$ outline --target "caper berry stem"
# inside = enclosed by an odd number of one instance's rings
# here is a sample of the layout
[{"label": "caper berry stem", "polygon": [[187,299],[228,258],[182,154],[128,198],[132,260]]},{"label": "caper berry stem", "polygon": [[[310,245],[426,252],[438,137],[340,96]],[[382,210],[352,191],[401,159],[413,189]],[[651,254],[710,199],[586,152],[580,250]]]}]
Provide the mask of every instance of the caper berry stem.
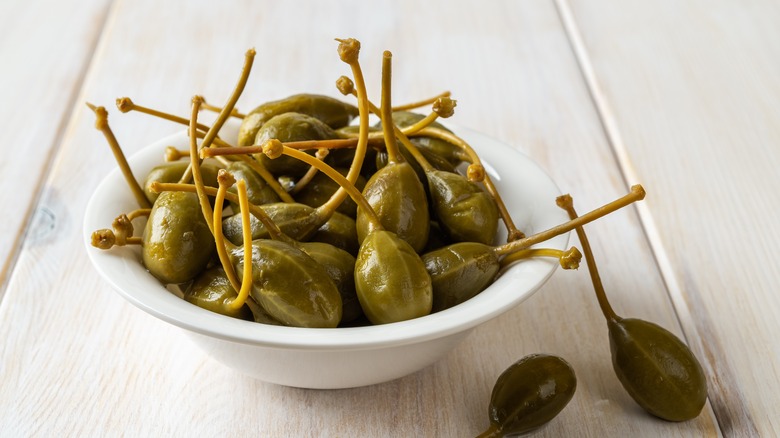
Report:
[{"label": "caper berry stem", "polygon": [[219,113],[217,118],[213,124],[209,129],[202,143],[201,147],[206,148],[210,147],[212,143],[217,136],[222,127],[229,117],[243,91],[248,80],[256,53],[254,49],[249,49],[245,54],[245,60],[240,77],[228,101]]},{"label": "caper berry stem", "polygon": [[227,307],[233,310],[237,310],[245,304],[249,296],[252,285],[252,271],[253,267],[252,258],[252,239],[251,226],[249,214],[249,206],[246,183],[243,178],[236,183],[241,213],[243,242],[244,258],[241,287],[236,298],[227,302]]},{"label": "caper berry stem", "polygon": [[[213,142],[213,146],[220,147],[233,147],[233,146],[222,139],[218,137],[216,137]],[[201,139],[205,138],[206,132],[198,130],[196,133],[196,136]]]},{"label": "caper berry stem", "polygon": [[[198,115],[202,101],[197,95],[192,100],[190,124],[189,126],[190,140],[190,167],[194,184],[204,218],[212,234],[216,237],[213,219],[213,213],[204,190],[205,185],[202,178],[200,166],[200,160],[198,156],[198,150],[196,132],[196,128]],[[183,176],[180,182],[185,179]]]},{"label": "caper berry stem", "polygon": [[130,212],[126,214],[129,220],[133,220],[139,217],[147,217],[149,216],[151,212],[151,208],[143,208],[141,209],[137,209]]},{"label": "caper berry stem", "polygon": [[[318,169],[314,166],[310,166],[306,173],[296,182],[291,191],[292,195],[298,194],[302,190],[309,184],[316,175],[318,173]],[[316,158],[322,161],[328,156],[329,150],[327,149],[318,149],[315,154]]]},{"label": "caper berry stem", "polygon": [[[365,83],[359,60],[360,41],[350,38],[348,39],[335,39],[339,42],[338,51],[341,60],[349,65],[352,71],[357,94],[359,118],[359,134],[354,157],[346,177],[352,187],[356,181],[362,168],[368,145],[369,117],[370,112]],[[318,208],[318,212],[324,216],[330,216],[346,198],[349,193],[343,184],[327,201]]]},{"label": "caper berry stem", "polygon": [[520,260],[537,257],[549,257],[558,259],[560,264],[563,269],[578,269],[582,256],[579,250],[575,246],[569,249],[564,251],[556,249],[548,248],[528,249],[522,250],[509,254],[500,260],[501,268]]},{"label": "caper berry stem", "polygon": [[[356,147],[355,157],[346,178],[354,184],[361,170],[368,143],[369,119],[370,111],[365,82],[360,64],[358,59],[360,44],[358,40],[349,38],[351,39],[336,39],[340,42],[338,50],[341,59],[349,65],[352,71],[357,96],[359,116],[359,132],[358,143]],[[346,196],[346,192],[339,190],[337,193],[341,192],[340,197]]]},{"label": "caper berry stem", "polygon": [[213,226],[212,231],[215,240],[217,253],[225,273],[233,288],[237,291],[241,288],[241,284],[234,269],[227,252],[227,248],[236,249],[233,244],[225,240],[222,230],[223,207],[226,192],[228,187],[232,186],[236,182],[230,173],[225,170],[220,170],[218,174],[218,181],[219,187],[216,194],[212,222]]},{"label": "caper berry stem", "polygon": [[[189,126],[189,120],[183,117],[178,116],[165,112],[135,104],[129,97],[116,98],[116,106],[123,114],[131,111],[135,111],[180,124],[185,126]],[[203,124],[198,123],[197,128],[204,132],[208,131],[209,127]]]},{"label": "caper berry stem", "polygon": [[[262,178],[265,182],[274,192],[279,197],[282,202],[291,203],[295,202],[294,198],[284,189],[276,178],[267,170],[264,165],[243,152],[239,152],[238,154],[229,154],[227,158],[241,161],[245,163]],[[230,147],[225,147],[201,149],[200,155],[205,158],[210,155],[203,153],[207,151],[213,151],[223,149],[240,150],[243,148],[236,148],[228,146]],[[225,154],[213,154],[216,156]]]},{"label": "caper berry stem", "polygon": [[528,237],[523,238],[494,248],[495,254],[502,256],[528,247],[569,231],[606,215],[639,200],[644,199],[646,193],[644,189],[641,185],[633,185],[631,189],[630,193],[583,215],[564,223]]},{"label": "caper berry stem", "polygon": [[[592,251],[589,241],[583,227],[579,226],[575,228],[584,253],[588,269],[601,310],[608,322],[614,322],[621,319],[614,311],[610,304],[603,286]],[[568,194],[557,197],[556,204],[567,212],[571,219],[576,219],[578,216],[573,203],[573,198]]]},{"label": "caper berry stem", "polygon": [[[408,139],[407,136],[414,134],[427,126],[438,118],[439,114],[435,111],[417,123],[409,127],[402,129],[395,125],[392,121],[392,110],[389,115],[383,114],[383,109],[377,107],[372,102],[368,101],[370,111],[382,119],[383,132],[381,136],[369,135],[369,141],[379,138],[384,140],[388,154],[389,161],[392,161],[390,149],[387,146],[387,140],[388,136],[385,126],[392,127],[394,136],[390,135],[393,145],[396,145],[395,140],[399,139],[423,169],[424,172],[429,172],[435,169],[429,162]],[[337,82],[342,93],[355,95],[354,87],[350,84],[344,85],[348,78],[341,77],[339,82]],[[450,106],[455,106],[451,102]]]},{"label": "caper berry stem", "polygon": [[440,117],[446,118],[451,117],[454,113],[454,109],[458,102],[448,97],[440,97],[432,102],[432,112],[422,119],[406,128],[403,133],[408,136],[412,135],[420,130],[430,125]]},{"label": "caper berry stem", "polygon": [[391,100],[392,72],[392,55],[390,51],[384,51],[383,55],[382,66],[381,106],[379,114],[382,120],[382,128],[389,163],[398,163],[400,153],[396,141],[395,133],[393,129]]},{"label": "caper berry stem", "polygon": [[445,91],[437,95],[430,98],[418,101],[400,105],[392,107],[392,111],[404,111],[418,108],[432,104],[438,99],[444,97],[450,97],[451,93],[450,91]]},{"label": "caper berry stem", "polygon": [[265,143],[263,152],[271,159],[276,158],[283,154],[298,159],[318,168],[322,172],[340,185],[340,190],[343,190],[358,204],[359,208],[364,209],[368,219],[376,230],[383,230],[384,228],[375,212],[363,195],[354,185],[354,184],[326,163],[301,151],[284,146],[281,142],[275,139],[271,139]]},{"label": "caper berry stem", "polygon": [[[219,113],[223,109],[220,107],[209,104],[202,95],[203,102],[202,109],[203,109]],[[246,115],[242,113],[236,108],[231,111],[230,116],[237,118],[242,119],[246,117]]]},{"label": "caper berry stem", "polygon": [[[197,122],[198,116],[202,102],[201,96],[194,96],[192,100],[192,108],[189,127],[190,145],[190,153],[192,177],[196,187],[199,200],[204,217],[213,235],[214,234],[213,213],[209,204],[208,199],[203,189],[205,187],[200,170],[200,158],[198,153],[197,138]],[[240,77],[236,86],[226,105],[222,109],[213,125],[210,127],[201,144],[201,148],[209,148],[232,111],[245,86],[252,67],[254,57],[256,52],[253,48],[246,52],[244,65]]]},{"label": "caper berry stem", "polygon": [[124,154],[115,136],[108,123],[108,112],[103,106],[97,107],[92,104],[87,102],[87,106],[95,113],[96,117],[95,127],[102,132],[128,185],[139,206],[143,208],[150,208],[151,204],[144,194],[143,190],[138,182],[135,178]]}]

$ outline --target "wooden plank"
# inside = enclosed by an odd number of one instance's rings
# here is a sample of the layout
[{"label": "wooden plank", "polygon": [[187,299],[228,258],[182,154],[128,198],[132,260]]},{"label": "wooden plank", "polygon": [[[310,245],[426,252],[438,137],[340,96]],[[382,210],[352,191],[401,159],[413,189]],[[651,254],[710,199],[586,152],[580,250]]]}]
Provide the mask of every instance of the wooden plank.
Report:
[{"label": "wooden plank", "polygon": [[[51,160],[60,142],[64,128],[71,115],[70,110],[103,24],[109,2],[105,0],[78,0],[58,2],[33,0],[21,2],[0,2],[0,57],[3,61],[3,79],[0,83],[0,129],[5,135],[5,151],[14,153],[0,160],[0,174],[6,184],[0,194],[0,205],[10,206],[3,215],[4,230],[0,235],[0,300],[3,296],[8,272],[15,260]],[[48,213],[41,209],[38,213],[39,227],[45,227]],[[36,229],[30,231],[35,239]],[[36,30],[30,31],[33,22]]]},{"label": "wooden plank", "polygon": [[568,0],[584,41],[584,55],[597,79],[592,85],[623,169],[653,187],[643,217],[673,300],[698,353],[707,359],[713,407],[724,434],[731,436],[777,436],[780,431],[776,413],[780,410],[779,327],[780,297],[776,292],[780,271],[773,261],[774,243],[780,241],[775,215],[780,209],[780,198],[772,189],[780,184],[780,133],[777,122],[780,117],[780,49],[776,43],[780,38],[780,8],[772,1],[751,2],[750,6],[723,1],[653,2],[629,1],[620,3]]},{"label": "wooden plank", "polygon": [[[93,187],[114,164],[85,107],[78,102],[41,202],[54,216],[52,231],[26,245],[0,309],[0,381],[19,383],[0,386],[0,435],[64,435],[287,436],[472,436],[488,427],[486,408],[492,386],[501,371],[525,354],[545,352],[563,356],[577,369],[579,390],[568,408],[539,434],[545,436],[584,434],[596,436],[700,436],[718,433],[709,408],[696,420],[676,425],[649,417],[631,401],[611,372],[606,331],[585,272],[557,273],[544,289],[517,308],[481,327],[442,361],[413,375],[381,385],[338,391],[310,391],[269,385],[234,374],[195,349],[178,329],[148,316],[122,300],[95,274],[82,250],[81,214]],[[495,136],[529,154],[549,170],[564,191],[573,192],[581,211],[623,194],[626,190],[552,1],[474,3],[470,2],[411,2],[367,4],[363,2],[227,2],[215,8],[193,3],[183,14],[181,5],[144,0],[116,2],[79,101],[88,100],[108,106],[116,96],[128,95],[138,103],[186,114],[191,94],[202,93],[215,103],[225,99],[234,83],[245,48],[258,47],[258,61],[241,107],[303,91],[334,94],[333,80],[348,71],[336,57],[333,36],[355,36],[363,41],[362,59],[372,94],[377,97],[381,51],[388,48],[395,53],[395,99],[401,102],[451,89],[460,103],[454,121]],[[667,293],[636,214],[630,209],[601,220],[590,233],[616,308],[627,315],[648,318],[680,333]],[[177,128],[136,114],[118,115],[114,110],[110,119],[120,141],[129,153]]]}]

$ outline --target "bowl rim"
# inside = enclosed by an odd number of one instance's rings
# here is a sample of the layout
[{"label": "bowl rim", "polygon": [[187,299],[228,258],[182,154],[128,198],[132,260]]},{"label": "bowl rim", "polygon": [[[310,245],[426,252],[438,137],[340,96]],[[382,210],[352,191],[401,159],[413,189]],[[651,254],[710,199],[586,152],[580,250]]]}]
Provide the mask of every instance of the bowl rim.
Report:
[{"label": "bowl rim", "polygon": [[[99,182],[84,211],[83,229],[88,257],[98,273],[122,296],[135,306],[162,320],[195,333],[234,342],[284,349],[327,350],[346,350],[400,346],[448,336],[471,329],[511,309],[534,293],[552,276],[558,265],[557,260],[543,259],[532,259],[520,261],[501,271],[496,281],[481,293],[463,304],[419,318],[389,324],[358,327],[320,328],[302,328],[267,325],[227,317],[198,307],[183,300],[169,291],[142,267],[137,250],[126,247],[103,251],[91,246],[90,235],[96,229],[107,226],[98,216],[117,215],[126,210],[107,211],[105,199],[107,190],[118,184],[123,186],[125,195],[113,205],[117,206],[132,196],[126,188],[119,169],[115,167]],[[448,123],[446,125],[471,144],[478,152],[487,171],[500,188],[501,176],[495,167],[505,168],[512,162],[533,175],[522,176],[541,185],[554,208],[554,200],[561,192],[554,180],[535,162],[522,152],[498,140],[470,129]],[[164,151],[166,146],[188,140],[186,131],[180,131],[149,144],[127,159],[136,174],[137,168],[148,167],[151,155]],[[535,231],[546,228],[566,220],[565,212],[556,208],[545,212],[544,220],[551,223]],[[544,247],[563,249],[568,245],[570,231],[545,242]],[[515,292],[511,286],[512,281],[520,281],[524,286],[523,290]],[[518,275],[534,273],[532,281]],[[531,220],[540,220],[535,211],[531,211]],[[226,127],[237,130],[236,122],[231,122]],[[510,156],[517,160],[506,160],[501,157]],[[131,263],[138,265],[144,272],[139,271]],[[133,275],[117,276],[117,272]],[[148,291],[156,284],[158,290]],[[158,159],[152,166],[163,162]],[[505,236],[505,230],[499,234]]]}]

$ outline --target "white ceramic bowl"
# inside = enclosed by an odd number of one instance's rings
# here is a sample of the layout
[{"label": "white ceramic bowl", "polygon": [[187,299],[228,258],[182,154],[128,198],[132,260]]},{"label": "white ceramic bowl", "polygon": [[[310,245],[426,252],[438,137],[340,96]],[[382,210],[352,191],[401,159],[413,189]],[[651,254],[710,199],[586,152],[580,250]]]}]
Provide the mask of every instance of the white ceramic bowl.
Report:
[{"label": "white ceramic bowl", "polygon": [[[343,388],[369,385],[391,380],[415,372],[434,362],[456,346],[477,326],[512,308],[535,292],[555,272],[557,261],[549,259],[535,259],[518,262],[503,271],[491,286],[467,302],[444,311],[420,318],[386,325],[350,328],[316,329],[271,326],[230,318],[202,309],[179,298],[148,273],[142,265],[138,248],[125,247],[104,251],[90,246],[90,235],[95,229],[108,228],[117,215],[138,208],[118,169],[113,169],[97,187],[85,211],[84,236],[88,254],[97,271],[124,297],[134,305],[162,320],[182,328],[198,346],[216,360],[240,372],[264,381],[289,386],[309,388]],[[519,228],[529,235],[567,221],[566,214],[554,204],[560,191],[548,175],[527,157],[496,140],[470,130],[456,127],[455,132],[469,142],[479,154]],[[141,180],[152,167],[162,162],[165,146],[189,147],[185,131],[153,143],[128,159],[136,175]],[[564,249],[568,241],[568,233],[545,242],[544,247]],[[231,123],[223,129],[222,136],[229,139],[237,130],[237,123]],[[499,239],[505,241],[502,223]]]}]

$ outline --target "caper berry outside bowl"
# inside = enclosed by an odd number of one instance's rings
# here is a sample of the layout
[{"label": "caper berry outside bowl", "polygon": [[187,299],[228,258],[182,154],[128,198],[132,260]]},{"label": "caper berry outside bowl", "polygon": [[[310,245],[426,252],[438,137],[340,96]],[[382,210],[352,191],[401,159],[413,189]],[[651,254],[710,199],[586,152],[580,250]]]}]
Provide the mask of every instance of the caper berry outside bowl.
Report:
[{"label": "caper berry outside bowl", "polygon": [[[541,287],[554,272],[558,263],[556,259],[538,258],[518,261],[504,269],[493,284],[476,296],[457,306],[416,319],[381,325],[343,328],[299,328],[261,324],[220,315],[193,305],[159,282],[142,265],[140,248],[128,246],[102,251],[90,245],[90,234],[110,223],[118,214],[136,209],[137,205],[118,169],[113,169],[97,187],[86,208],[83,226],[88,255],[96,270],[118,293],[134,305],[161,320],[179,327],[205,352],[215,360],[237,371],[264,381],[287,386],[323,389],[357,387],[389,381],[417,371],[435,362],[457,346],[473,329],[513,308]],[[550,228],[567,220],[567,216],[554,202],[560,191],[551,178],[534,162],[508,145],[472,130],[456,127],[457,133],[474,147],[495,184],[501,192],[517,226],[528,235]],[[160,140],[144,148],[128,159],[136,178],[142,178],[156,165],[161,164],[166,146],[187,149],[189,141],[185,131]],[[568,233],[546,241],[541,246],[563,250],[568,242]],[[239,124],[231,122],[220,133],[225,138],[235,138]],[[506,234],[502,224],[496,244],[505,242]]]}]

